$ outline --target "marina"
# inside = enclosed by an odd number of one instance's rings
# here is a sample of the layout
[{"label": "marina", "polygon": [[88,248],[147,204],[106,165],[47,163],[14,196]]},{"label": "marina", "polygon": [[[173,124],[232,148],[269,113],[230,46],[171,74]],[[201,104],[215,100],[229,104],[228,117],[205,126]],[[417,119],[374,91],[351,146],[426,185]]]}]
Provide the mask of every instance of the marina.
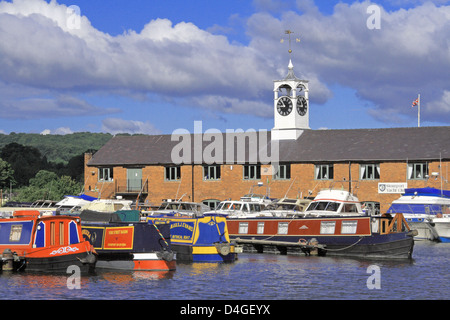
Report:
[{"label": "marina", "polygon": [[[99,10],[61,5],[40,0],[35,2],[0,1],[2,20],[17,28],[3,28],[8,38],[26,40],[24,47],[10,46],[3,51],[19,72],[4,72],[5,92],[34,88],[5,99],[5,107],[14,106],[19,112],[5,113],[4,119],[49,118],[41,125],[55,125],[47,110],[56,109],[54,117],[67,120],[75,114],[84,119],[95,115],[97,125],[86,120],[82,128],[108,132],[109,138],[96,142],[72,139],[68,145],[43,140],[54,130],[46,129],[35,137],[14,140],[20,135],[11,131],[0,151],[0,258],[0,300],[100,300],[155,301],[151,306],[166,315],[236,315],[288,312],[275,308],[275,301],[318,300],[448,300],[450,251],[449,130],[445,119],[448,90],[415,84],[392,91],[399,75],[419,74],[417,70],[397,70],[399,51],[384,45],[384,53],[396,52],[388,61],[365,60],[380,50],[354,38],[334,18],[351,9],[345,23],[357,21],[373,7],[383,14],[383,30],[392,30],[392,11],[362,2],[319,8],[318,1],[296,1],[295,7],[281,5],[274,17],[268,8],[276,2],[253,1],[251,13],[233,13],[227,27],[219,21],[205,30],[191,22],[158,18],[143,25],[139,32],[119,22],[124,34],[102,33],[87,16]],[[411,106],[418,107],[418,128],[408,126],[408,112],[402,107],[420,85],[428,124],[420,126],[420,93]],[[283,30],[289,44],[288,56],[279,57],[274,45],[275,28],[293,23],[296,30]],[[238,19],[248,43],[228,41]],[[122,95],[133,97],[140,104],[138,112],[120,114],[127,104]],[[51,45],[38,58],[28,48],[47,43],[45,38],[54,39]],[[296,317],[316,306],[293,304]],[[29,69],[20,64],[22,56],[38,62]],[[411,17],[426,17],[428,24],[440,19],[420,12]],[[383,43],[403,43],[385,37],[385,31],[377,32]],[[357,310],[344,307],[332,310],[334,316]],[[315,24],[324,17],[333,30]],[[183,8],[182,2],[167,10],[167,15]],[[307,18],[314,12],[314,19],[295,19],[296,10]],[[74,10],[75,26],[68,24],[70,10]],[[72,82],[64,79],[66,72],[74,69]],[[302,37],[302,51],[291,50]],[[193,302],[211,300],[211,305],[205,307]],[[349,52],[336,45],[350,47],[346,36],[353,41]],[[366,117],[375,119],[377,128],[372,128]],[[61,127],[56,131],[72,134],[70,128]],[[109,101],[94,97],[100,90]],[[374,39],[357,29],[368,43]],[[347,122],[340,128],[336,120],[342,117]],[[415,7],[402,9],[408,17]],[[44,38],[29,39],[29,34],[40,35]],[[37,28],[48,18],[45,30]],[[205,127],[220,123],[221,129]],[[213,301],[231,302],[212,306]],[[193,131],[179,126],[189,126],[192,120]],[[344,53],[345,61],[333,52]],[[63,51],[56,44],[67,44]],[[53,71],[62,76],[52,79]],[[260,299],[260,304],[245,304]],[[391,310],[376,310],[384,315]],[[363,78],[368,69],[372,76]],[[369,85],[376,90],[369,95]],[[7,136],[2,126],[0,136]]]}]

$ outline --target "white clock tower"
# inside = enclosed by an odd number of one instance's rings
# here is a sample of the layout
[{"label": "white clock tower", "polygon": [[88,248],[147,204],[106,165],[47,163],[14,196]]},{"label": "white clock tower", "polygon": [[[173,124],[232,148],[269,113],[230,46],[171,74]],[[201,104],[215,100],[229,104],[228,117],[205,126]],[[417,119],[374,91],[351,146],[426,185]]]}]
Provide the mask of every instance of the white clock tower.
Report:
[{"label": "white clock tower", "polygon": [[308,91],[309,93],[308,81],[299,79],[294,74],[292,61],[290,60],[288,68],[289,70],[285,79],[274,81],[274,127],[271,132],[272,140],[279,140],[296,139],[302,134],[305,129],[309,129],[309,104]]}]

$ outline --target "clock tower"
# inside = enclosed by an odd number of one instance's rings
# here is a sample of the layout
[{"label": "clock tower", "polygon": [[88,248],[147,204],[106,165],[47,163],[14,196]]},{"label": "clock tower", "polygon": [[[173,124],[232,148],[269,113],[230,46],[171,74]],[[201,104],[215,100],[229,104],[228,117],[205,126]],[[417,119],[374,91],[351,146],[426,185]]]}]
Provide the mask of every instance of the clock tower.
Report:
[{"label": "clock tower", "polygon": [[292,61],[290,60],[288,68],[288,74],[284,79],[274,81],[274,127],[271,132],[272,140],[281,140],[296,139],[302,134],[305,129],[309,129],[309,104],[308,91],[309,93],[308,81],[299,79],[294,74]]}]

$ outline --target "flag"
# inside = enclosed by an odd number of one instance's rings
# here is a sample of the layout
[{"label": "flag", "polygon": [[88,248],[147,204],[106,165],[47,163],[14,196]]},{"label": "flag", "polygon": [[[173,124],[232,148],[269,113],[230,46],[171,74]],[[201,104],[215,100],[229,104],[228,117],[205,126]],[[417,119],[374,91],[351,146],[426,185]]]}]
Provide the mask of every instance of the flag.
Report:
[{"label": "flag", "polygon": [[419,98],[417,98],[417,99],[413,101],[412,106],[413,107],[417,105],[418,105],[419,101]]}]

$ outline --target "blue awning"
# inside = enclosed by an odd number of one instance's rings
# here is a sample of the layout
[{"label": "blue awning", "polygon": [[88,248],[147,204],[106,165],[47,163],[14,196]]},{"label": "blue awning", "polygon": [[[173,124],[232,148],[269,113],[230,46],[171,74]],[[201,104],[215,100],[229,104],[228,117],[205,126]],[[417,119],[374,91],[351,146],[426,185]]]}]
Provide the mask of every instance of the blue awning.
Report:
[{"label": "blue awning", "polygon": [[441,205],[409,204],[395,204],[395,203],[391,205],[391,206],[387,211],[387,213],[396,214],[394,213],[415,214],[433,214],[442,213],[442,209]]}]

